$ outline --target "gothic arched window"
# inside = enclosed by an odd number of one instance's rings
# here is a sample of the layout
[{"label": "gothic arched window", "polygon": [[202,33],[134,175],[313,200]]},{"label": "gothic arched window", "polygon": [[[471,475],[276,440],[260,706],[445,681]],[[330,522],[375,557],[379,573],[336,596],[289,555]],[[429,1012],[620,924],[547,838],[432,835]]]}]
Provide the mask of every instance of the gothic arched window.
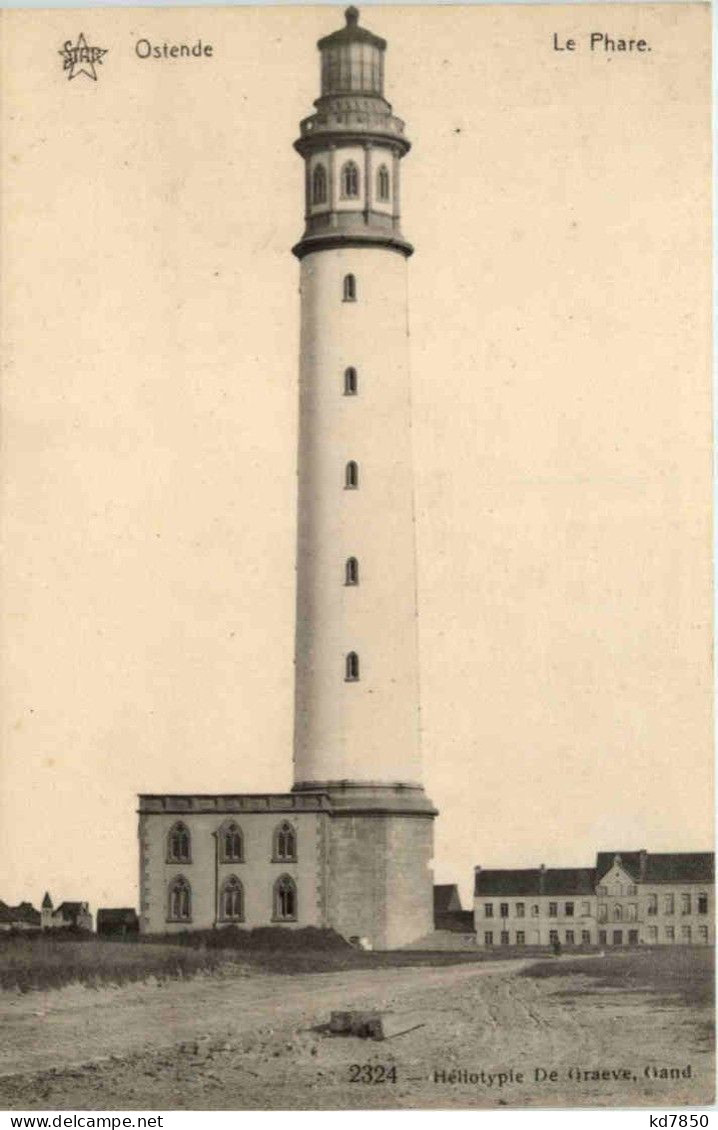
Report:
[{"label": "gothic arched window", "polygon": [[345,471],[345,489],[357,489],[359,484],[359,474],[358,465],[355,461],[351,461],[346,464]]},{"label": "gothic arched window", "polygon": [[359,585],[359,566],[358,561],[354,556],[347,559],[345,566],[345,584],[349,586]]},{"label": "gothic arched window", "polygon": [[221,830],[220,837],[220,857],[223,862],[242,862],[244,858],[243,843],[243,834],[237,824],[233,822]]},{"label": "gothic arched window", "polygon": [[344,373],[344,395],[357,395],[358,389],[358,378],[356,369],[353,367],[348,367]]},{"label": "gothic arched window", "polygon": [[377,198],[381,201],[389,201],[390,197],[390,177],[389,172],[386,166],[382,165],[378,170],[377,175]]},{"label": "gothic arched window", "polygon": [[345,681],[359,681],[359,658],[357,652],[351,652],[346,655],[345,662]]},{"label": "gothic arched window", "polygon": [[343,284],[343,301],[356,301],[357,294],[356,279],[353,274],[348,274],[344,277]]},{"label": "gothic arched window", "polygon": [[274,839],[274,848],[273,857],[275,861],[296,861],[297,857],[297,841],[296,832],[294,828],[289,822],[285,821],[275,830]]},{"label": "gothic arched window", "polygon": [[191,862],[191,843],[189,830],[183,822],[178,822],[170,829],[167,840],[167,862],[178,863],[182,863]]},{"label": "gothic arched window", "polygon": [[317,164],[314,169],[312,177],[312,202],[314,205],[326,203],[327,199],[327,175],[326,170],[323,164]]},{"label": "gothic arched window", "polygon": [[616,921],[622,921],[622,908],[620,904],[615,904],[613,908],[613,919]]},{"label": "gothic arched window", "polygon": [[343,198],[357,198],[359,195],[359,171],[358,167],[354,161],[348,161],[342,166],[340,179],[341,189],[341,194]]},{"label": "gothic arched window", "polygon": [[283,875],[276,882],[274,886],[274,919],[281,921],[295,921],[297,917],[297,889],[294,880],[289,876]]},{"label": "gothic arched window", "polygon": [[223,882],[220,893],[220,919],[224,921],[240,921],[244,919],[244,893],[242,883],[236,876],[232,875]]},{"label": "gothic arched window", "polygon": [[191,920],[191,886],[183,876],[178,876],[169,884],[168,895],[168,920],[186,922]]}]

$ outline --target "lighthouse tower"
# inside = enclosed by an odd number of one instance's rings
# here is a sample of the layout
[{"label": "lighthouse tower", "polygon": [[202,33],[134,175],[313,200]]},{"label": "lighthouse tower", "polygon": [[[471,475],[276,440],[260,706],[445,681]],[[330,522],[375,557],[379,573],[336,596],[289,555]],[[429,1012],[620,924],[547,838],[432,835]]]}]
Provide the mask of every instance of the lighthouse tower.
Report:
[{"label": "lighthouse tower", "polygon": [[415,546],[408,344],[407,261],[413,251],[400,227],[400,162],[410,149],[403,124],[384,97],[385,41],[359,25],[359,12],[349,7],[344,28],[320,40],[321,93],[294,146],[305,161],[305,231],[293,250],[301,265],[301,323],[294,793],[326,793],[333,809],[325,846],[325,902],[327,921],[346,935],[369,936],[375,945],[394,946],[415,939],[432,928],[433,808],[421,785]]}]

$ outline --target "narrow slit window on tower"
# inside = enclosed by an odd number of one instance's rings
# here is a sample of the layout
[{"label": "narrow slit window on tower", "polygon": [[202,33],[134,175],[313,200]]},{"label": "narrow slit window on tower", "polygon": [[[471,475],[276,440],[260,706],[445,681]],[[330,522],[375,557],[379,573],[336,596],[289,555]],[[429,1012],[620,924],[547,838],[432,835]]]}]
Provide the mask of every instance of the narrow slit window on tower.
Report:
[{"label": "narrow slit window on tower", "polygon": [[359,195],[359,170],[357,164],[353,161],[347,161],[342,167],[340,180],[341,188],[341,194],[343,198],[357,198]]},{"label": "narrow slit window on tower", "polygon": [[344,277],[343,284],[343,301],[347,302],[352,301],[356,301],[357,294],[356,279],[353,274],[348,274]]},{"label": "narrow slit window on tower", "polygon": [[345,473],[345,489],[357,489],[359,482],[359,472],[358,465],[355,461],[351,461],[346,464]]},{"label": "narrow slit window on tower", "polygon": [[345,681],[359,681],[359,658],[357,652],[351,652],[346,655],[345,662]]},{"label": "narrow slit window on tower", "polygon": [[355,586],[359,584],[359,565],[358,560],[354,557],[349,557],[346,562],[345,567],[345,585],[350,586]]},{"label": "narrow slit window on tower", "polygon": [[377,199],[385,202],[390,200],[390,179],[389,172],[386,166],[382,164],[377,173]]},{"label": "narrow slit window on tower", "polygon": [[324,164],[317,164],[314,169],[312,177],[312,203],[316,205],[326,203],[327,199],[327,174]]},{"label": "narrow slit window on tower", "polygon": [[357,395],[358,389],[358,381],[357,372],[354,367],[348,367],[344,373],[344,395]]}]

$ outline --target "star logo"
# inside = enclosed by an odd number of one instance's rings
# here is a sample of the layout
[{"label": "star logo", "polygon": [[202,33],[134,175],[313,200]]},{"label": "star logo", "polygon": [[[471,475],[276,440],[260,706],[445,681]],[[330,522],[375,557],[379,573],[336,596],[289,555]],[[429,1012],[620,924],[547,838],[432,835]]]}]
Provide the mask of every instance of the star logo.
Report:
[{"label": "star logo", "polygon": [[63,70],[68,72],[68,81],[82,74],[97,82],[96,64],[102,64],[103,56],[107,53],[107,49],[88,46],[84,34],[80,33],[74,46],[71,40],[66,41],[59,53],[63,58]]}]

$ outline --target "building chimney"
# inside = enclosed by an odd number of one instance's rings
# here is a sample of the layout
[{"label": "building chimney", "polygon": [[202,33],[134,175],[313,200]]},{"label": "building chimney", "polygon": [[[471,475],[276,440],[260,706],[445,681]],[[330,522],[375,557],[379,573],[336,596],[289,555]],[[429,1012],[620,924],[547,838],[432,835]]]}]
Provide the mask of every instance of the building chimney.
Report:
[{"label": "building chimney", "polygon": [[540,895],[545,893],[545,879],[546,867],[544,863],[541,863],[539,871],[539,891]]},{"label": "building chimney", "polygon": [[647,866],[647,852],[645,849],[641,849],[639,853],[639,877],[640,881],[644,881],[646,876]]}]

